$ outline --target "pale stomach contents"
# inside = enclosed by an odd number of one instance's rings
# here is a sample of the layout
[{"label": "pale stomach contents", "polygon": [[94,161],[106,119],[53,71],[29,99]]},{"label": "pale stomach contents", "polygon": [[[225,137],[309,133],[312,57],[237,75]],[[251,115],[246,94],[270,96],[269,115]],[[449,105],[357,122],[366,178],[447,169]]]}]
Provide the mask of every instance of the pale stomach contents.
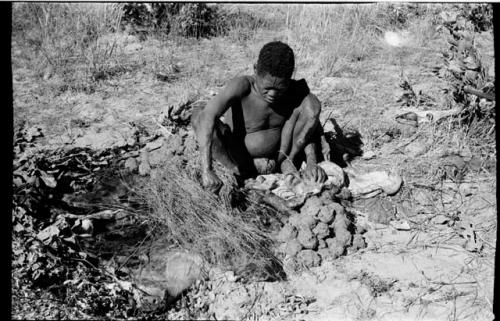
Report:
[{"label": "pale stomach contents", "polygon": [[252,157],[274,157],[278,151],[280,146],[281,132],[281,128],[271,128],[273,129],[260,130],[255,132],[249,133],[245,136],[245,144],[248,151]]}]

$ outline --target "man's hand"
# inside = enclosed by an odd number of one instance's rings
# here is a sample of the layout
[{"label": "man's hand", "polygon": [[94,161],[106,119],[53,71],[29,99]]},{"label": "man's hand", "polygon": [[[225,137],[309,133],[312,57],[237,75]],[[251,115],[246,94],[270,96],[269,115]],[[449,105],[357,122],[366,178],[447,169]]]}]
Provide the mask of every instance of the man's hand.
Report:
[{"label": "man's hand", "polygon": [[218,193],[223,184],[222,182],[212,170],[207,170],[203,172],[202,177],[202,185],[211,192]]},{"label": "man's hand", "polygon": [[306,180],[312,181],[313,182],[322,183],[327,180],[327,176],[324,170],[319,166],[315,164],[308,164],[305,169],[302,173],[302,177]]}]

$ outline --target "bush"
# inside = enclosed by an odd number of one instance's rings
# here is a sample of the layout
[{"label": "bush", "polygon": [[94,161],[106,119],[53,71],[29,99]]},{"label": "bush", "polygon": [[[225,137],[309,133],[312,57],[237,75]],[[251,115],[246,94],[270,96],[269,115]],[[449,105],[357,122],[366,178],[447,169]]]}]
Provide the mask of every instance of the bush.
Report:
[{"label": "bush", "polygon": [[172,34],[185,37],[208,37],[217,35],[219,18],[219,11],[217,6],[209,6],[203,3],[154,3],[150,4],[144,3],[131,3],[124,5],[122,25],[124,26],[128,25],[136,31],[157,32],[163,32],[167,34]]}]

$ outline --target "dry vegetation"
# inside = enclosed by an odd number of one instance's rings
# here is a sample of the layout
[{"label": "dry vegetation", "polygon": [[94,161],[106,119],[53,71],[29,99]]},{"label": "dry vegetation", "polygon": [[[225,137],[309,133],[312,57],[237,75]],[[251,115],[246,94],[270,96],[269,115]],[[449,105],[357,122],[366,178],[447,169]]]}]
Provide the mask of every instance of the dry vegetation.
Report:
[{"label": "dry vegetation", "polygon": [[[340,5],[202,5],[198,4],[151,6],[152,12],[127,9],[127,4],[76,4],[14,3],[13,8],[12,56],[14,92],[14,122],[16,131],[41,125],[44,136],[37,138],[36,145],[16,142],[16,163],[65,145],[69,148],[89,129],[122,133],[132,127],[151,133],[158,131],[180,135],[176,126],[162,122],[170,110],[208,99],[232,77],[251,73],[260,47],[270,40],[284,40],[295,50],[297,65],[295,79],[304,78],[323,104],[322,119],[326,130],[330,130],[328,119],[334,117],[345,132],[358,132],[363,142],[363,151],[373,151],[378,156],[367,167],[397,169],[406,182],[399,194],[383,201],[397,208],[396,218],[408,221],[412,227],[410,241],[395,250],[402,252],[430,248],[452,247],[465,233],[458,222],[474,222],[473,234],[480,238],[481,248],[455,250],[466,257],[462,274],[472,277],[477,301],[466,303],[484,312],[491,311],[493,262],[496,248],[496,146],[495,101],[466,92],[465,85],[494,98],[494,61],[490,7],[485,5],[431,4],[405,5],[381,4]],[[274,253],[270,221],[275,212],[251,200],[235,209],[231,204],[237,196],[228,190],[225,197],[215,197],[198,187],[194,151],[186,148],[183,155],[187,162],[162,162],[158,175],[127,186],[139,201],[140,207],[129,208],[156,238],[203,255],[209,262],[253,278],[264,279],[275,278],[281,263]],[[62,253],[67,246],[62,240],[77,235],[63,227],[51,236],[60,242],[56,252],[32,244],[39,232],[54,224],[57,212],[49,219],[20,214],[20,208],[29,215],[36,203],[15,203],[14,226],[14,268],[21,274],[13,274],[13,318],[87,318],[91,316],[179,318],[179,314],[143,311],[128,303],[137,293],[122,285],[123,274],[102,273],[101,266],[73,265],[76,260],[91,261],[87,256],[67,259]],[[456,115],[414,127],[397,123],[394,116],[407,111],[448,110],[460,108]],[[370,289],[372,298],[393,290],[392,282],[363,273],[354,277]],[[40,177],[45,183],[25,183],[15,191],[46,188],[50,183],[40,172],[51,174],[50,163],[30,162],[30,175]],[[470,298],[459,290],[447,288],[454,280],[436,289],[428,279],[422,289],[439,293],[443,287],[445,302],[455,302],[460,297]],[[45,277],[44,264],[55,271],[47,279],[58,287],[51,288],[52,297],[43,291],[50,285],[37,282],[33,291],[33,275]],[[355,320],[371,320],[378,311],[360,301]],[[97,154],[79,162],[92,173],[102,160]],[[383,40],[387,32],[398,32],[406,43],[401,47]],[[460,314],[455,307],[442,317],[452,320],[474,319],[472,315]],[[208,317],[197,308],[183,306],[185,318]],[[74,171],[62,158],[56,158],[57,169],[66,174]],[[22,295],[35,302],[36,310],[14,303]],[[465,18],[459,22],[446,22],[445,15],[456,10]],[[408,312],[414,306],[428,304],[418,298],[423,292],[404,304]],[[147,142],[139,142],[124,149],[128,153],[140,150]],[[370,254],[394,250],[384,243]],[[120,284],[121,290],[111,291],[103,284]],[[94,284],[77,285],[76,279],[90,279]],[[117,204],[100,204],[99,209],[116,209]],[[445,216],[440,224],[432,224],[437,216]],[[82,252],[98,247],[79,245]],[[373,203],[365,214],[378,211]],[[472,46],[458,44],[472,39]],[[22,200],[30,193],[18,192]],[[82,300],[86,290],[93,295]],[[121,155],[118,148],[111,155]]]}]

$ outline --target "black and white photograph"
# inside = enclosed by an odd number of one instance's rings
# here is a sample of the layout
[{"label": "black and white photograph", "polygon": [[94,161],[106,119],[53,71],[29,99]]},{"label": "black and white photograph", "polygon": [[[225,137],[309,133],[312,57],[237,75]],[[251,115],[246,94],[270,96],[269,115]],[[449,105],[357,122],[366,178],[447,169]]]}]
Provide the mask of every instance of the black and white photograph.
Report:
[{"label": "black and white photograph", "polygon": [[494,9],[493,3],[385,2],[361,3],[101,2],[13,2],[11,6],[12,137],[11,260],[11,320],[136,320],[457,321],[494,321],[495,258],[497,235]]}]

